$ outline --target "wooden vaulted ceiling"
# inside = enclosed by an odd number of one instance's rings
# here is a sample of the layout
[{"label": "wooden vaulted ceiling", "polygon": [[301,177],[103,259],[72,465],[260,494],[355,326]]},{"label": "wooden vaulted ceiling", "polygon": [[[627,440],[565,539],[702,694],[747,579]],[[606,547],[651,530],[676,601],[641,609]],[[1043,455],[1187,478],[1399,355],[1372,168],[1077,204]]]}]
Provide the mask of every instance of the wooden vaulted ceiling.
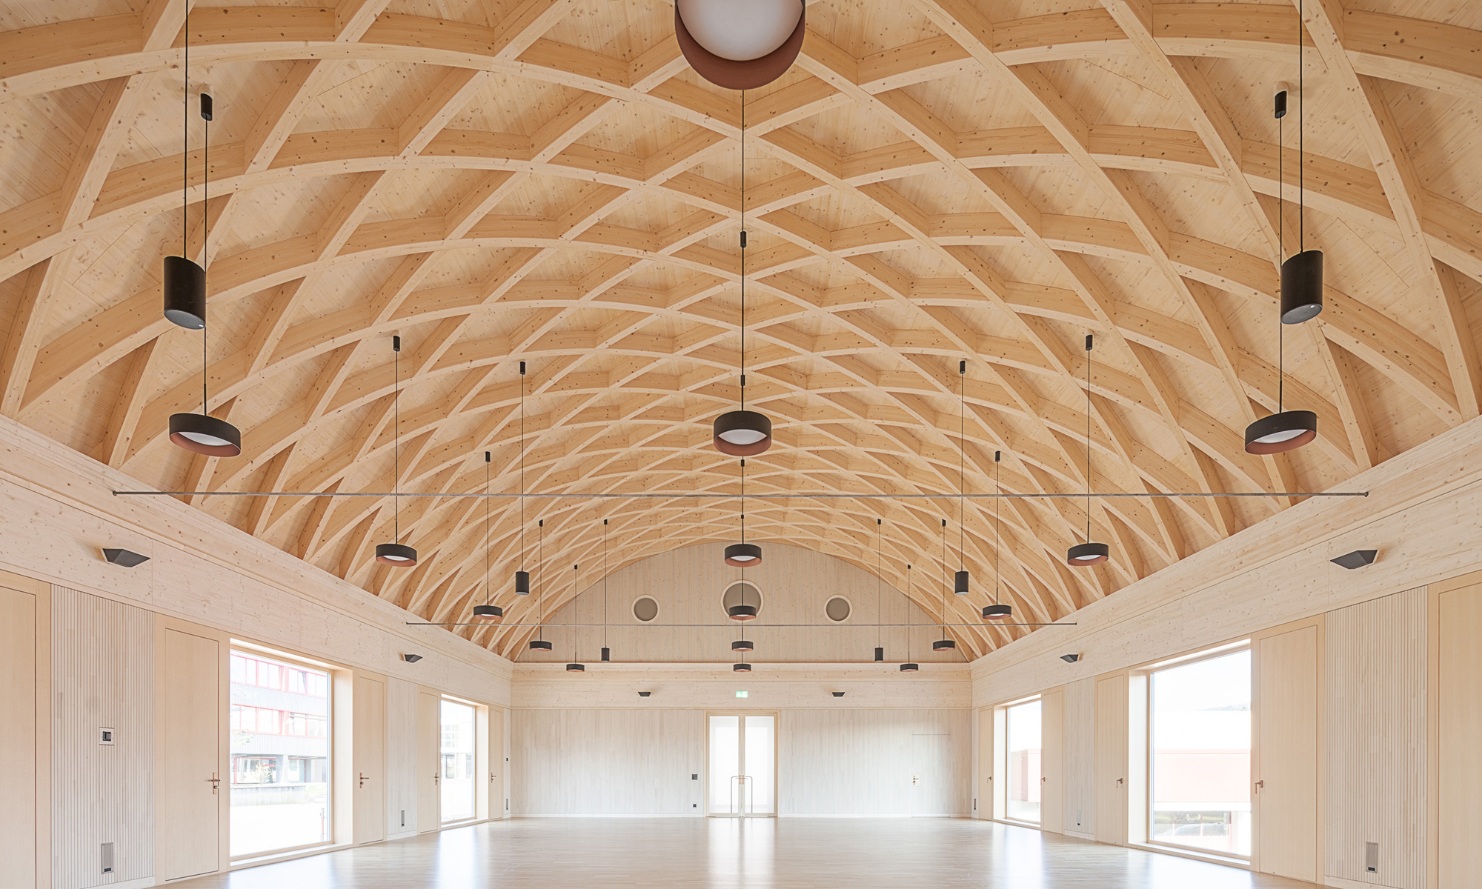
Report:
[{"label": "wooden vaulted ceiling", "polygon": [[[494,452],[493,491],[519,491],[520,360],[528,361],[527,486],[539,493],[737,492],[738,466],[709,447],[710,421],[737,399],[740,97],[700,81],[680,56],[664,0],[361,0],[197,2],[190,18],[191,78],[218,101],[210,136],[210,374],[213,412],[245,430],[241,458],[194,458],[167,443],[167,416],[199,408],[200,338],[161,319],[159,260],[181,247],[181,151],[190,151],[189,252],[202,255],[201,121],[181,138],[183,0],[0,0],[0,371],[0,412],[161,489],[383,491],[394,487],[392,333],[403,336],[400,487],[443,494],[482,489],[485,448]],[[1299,243],[1294,186],[1278,201],[1278,132],[1269,107],[1276,83],[1298,80],[1296,4],[1056,0],[811,0],[802,58],[780,81],[747,96],[750,401],[775,419],[777,445],[747,466],[750,492],[956,493],[961,441],[969,491],[993,491],[993,450],[1002,448],[1007,492],[1084,490],[1084,333],[1098,334],[1091,414],[1096,489],[1121,492],[1322,490],[1479,413],[1482,270],[1482,5],[1466,0],[1307,0],[1306,242],[1327,252],[1327,310],[1285,334],[1286,405],[1318,412],[1320,442],[1283,458],[1244,455],[1242,428],[1277,405],[1276,265]],[[400,524],[423,561],[409,572],[376,566],[371,549],[391,537],[392,505],[383,498],[195,498],[196,507],[433,620],[460,619],[484,593],[483,503],[468,497],[404,500]],[[1004,501],[1002,593],[1027,618],[1056,619],[1290,505],[1275,499],[1110,499],[1094,504],[1091,521],[1114,557],[1094,570],[1063,567],[1086,519],[1081,500]],[[930,612],[958,559],[957,501],[753,499],[746,522],[752,539],[800,542],[875,569],[876,517],[884,517],[886,577],[900,585],[906,561],[935,581],[915,593]],[[565,498],[528,501],[528,546],[538,594],[557,567],[597,559],[606,517],[612,568],[686,543],[735,539],[736,501]],[[946,597],[950,618],[968,623],[994,589],[993,501],[967,503],[965,560],[976,585],[968,600]],[[518,503],[492,503],[491,564],[495,601],[527,620],[537,605],[514,597],[509,577],[521,561]],[[1023,629],[958,628],[970,655],[1004,644]],[[520,650],[524,628],[458,630],[503,654]],[[966,439],[958,439],[957,361],[968,359]],[[1286,125],[1284,163],[1295,182],[1296,115]],[[535,518],[544,518],[545,569],[535,564]],[[941,517],[951,520],[948,565],[939,564]],[[571,591],[552,583],[545,614]]]}]

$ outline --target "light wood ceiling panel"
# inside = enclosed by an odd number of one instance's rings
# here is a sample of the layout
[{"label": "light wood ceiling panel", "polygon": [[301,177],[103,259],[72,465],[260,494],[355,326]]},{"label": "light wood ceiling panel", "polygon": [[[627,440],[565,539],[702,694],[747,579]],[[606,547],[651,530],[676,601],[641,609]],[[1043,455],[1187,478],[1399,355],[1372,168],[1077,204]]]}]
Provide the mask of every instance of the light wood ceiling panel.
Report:
[{"label": "light wood ceiling panel", "polygon": [[[574,495],[526,501],[524,553],[518,500],[491,503],[494,576],[591,560],[607,518],[614,565],[738,532],[739,465],[709,447],[709,421],[738,397],[741,102],[688,70],[672,37],[672,6],[647,0],[357,0],[199,5],[191,16],[192,82],[215,93],[210,207],[203,207],[199,120],[180,133],[182,0],[69,4],[0,0],[0,321],[9,337],[0,367],[0,411],[161,489],[433,493],[401,502],[401,527],[423,562],[405,573],[375,565],[370,550],[392,533],[389,498],[191,497],[197,507],[432,620],[461,618],[482,584],[482,509],[458,494],[482,489],[484,449],[494,453],[494,492],[520,491],[520,360],[528,362],[523,483],[533,493]],[[1296,4],[1042,0],[817,1],[799,64],[747,100],[748,400],[774,417],[778,445],[747,465],[749,494],[826,491],[897,499],[754,498],[746,504],[751,538],[805,544],[873,568],[875,518],[885,519],[893,585],[909,561],[928,579],[966,563],[975,592],[946,606],[961,619],[989,600],[995,580],[994,502],[952,496],[993,490],[993,451],[1002,449],[1004,491],[1077,493],[1085,487],[1085,332],[1098,334],[1091,421],[1095,487],[1124,493],[1323,490],[1478,414],[1482,396],[1482,170],[1472,148],[1482,128],[1482,19],[1466,0],[1311,0],[1308,6],[1307,242],[1328,252],[1328,309],[1275,346],[1277,262],[1296,245],[1295,188],[1278,203],[1277,157],[1297,171],[1295,118],[1282,148],[1268,107],[1275,82],[1296,80]],[[1026,617],[1057,619],[1289,505],[1289,499],[1143,499],[1101,499],[1090,513],[1114,560],[1088,572],[1064,567],[1064,548],[1084,533],[1084,500],[1003,501],[1002,592]],[[171,412],[197,409],[201,342],[159,317],[159,258],[179,250],[181,186],[190,202],[187,252],[201,255],[203,208],[211,216],[211,409],[245,428],[245,455],[229,462],[191,457],[162,434]],[[1253,458],[1240,449],[1243,426],[1273,408],[1284,363],[1286,403],[1319,412],[1321,442],[1287,457]],[[987,626],[958,634],[970,655],[1004,644],[1025,631]],[[526,637],[516,627],[461,632],[503,654],[518,652]],[[389,338],[403,335],[400,456]],[[966,418],[959,436],[957,361],[966,358]],[[931,580],[915,586],[923,608],[943,608]],[[536,518],[545,519],[544,565],[534,566]],[[951,526],[949,566],[939,559],[941,518]],[[568,591],[540,590],[549,615]]]}]

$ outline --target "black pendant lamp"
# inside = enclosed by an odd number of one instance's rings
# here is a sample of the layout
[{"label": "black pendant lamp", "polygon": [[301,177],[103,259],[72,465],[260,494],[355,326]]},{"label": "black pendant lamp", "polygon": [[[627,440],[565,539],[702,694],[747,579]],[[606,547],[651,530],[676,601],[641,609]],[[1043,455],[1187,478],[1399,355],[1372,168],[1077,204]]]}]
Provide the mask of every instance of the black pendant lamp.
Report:
[{"label": "black pendant lamp", "polygon": [[[537,639],[528,642],[528,648],[533,651],[553,651],[553,643],[543,639],[543,597],[536,597],[538,605],[537,626]],[[543,565],[543,519],[539,519],[538,524],[538,546],[537,565]]]},{"label": "black pendant lamp", "polygon": [[745,568],[762,564],[762,551],[759,545],[747,543],[745,539],[745,476],[746,462],[744,457],[740,462],[741,511],[740,515],[741,535],[741,542],[726,546],[724,552],[724,561],[728,566]]},{"label": "black pendant lamp", "polygon": [[733,672],[740,673],[748,673],[752,672],[752,664],[742,661],[740,662],[733,663],[732,668]]},{"label": "black pendant lamp", "polygon": [[585,665],[580,662],[578,649],[579,633],[578,576],[579,564],[573,564],[572,628],[572,661],[566,664],[565,669],[567,673],[580,673],[585,672]]},{"label": "black pendant lamp", "polygon": [[[210,457],[235,457],[241,454],[241,433],[232,423],[209,415],[208,375],[208,349],[205,308],[205,289],[209,239],[209,123],[214,115],[211,95],[203,92],[200,96],[200,116],[206,123],[204,158],[205,164],[204,182],[202,266],[182,255],[166,257],[164,263],[165,317],[183,327],[202,331],[202,410],[199,414],[186,412],[171,414],[168,425],[170,441],[188,452]],[[188,121],[189,76],[186,68],[186,113]],[[184,207],[181,228],[186,228]],[[183,243],[182,254],[188,251]]]},{"label": "black pendant lamp", "polygon": [[740,409],[720,414],[713,423],[713,444],[721,453],[737,457],[755,456],[766,451],[772,444],[772,427],[770,419],[759,412],[747,410],[745,406],[746,384],[745,362],[746,358],[745,340],[746,324],[746,261],[747,235],[745,227],[746,160],[745,149],[745,97],[743,91],[741,105],[741,178],[740,201],[741,206],[740,257],[740,312],[741,316],[740,381]]},{"label": "black pendant lamp", "polygon": [[1085,567],[1105,562],[1109,557],[1109,545],[1091,540],[1092,467],[1091,430],[1092,416],[1091,393],[1091,356],[1094,342],[1092,334],[1086,334],[1085,343],[1087,358],[1086,410],[1087,495],[1086,504],[1086,541],[1069,547],[1067,554],[1067,563],[1073,567]]},{"label": "black pendant lamp", "polygon": [[[1317,415],[1311,410],[1284,410],[1284,329],[1287,324],[1300,323],[1316,315],[1322,308],[1322,252],[1304,250],[1286,260],[1281,268],[1281,315],[1278,327],[1278,412],[1253,421],[1245,430],[1245,452],[1255,455],[1270,455],[1292,451],[1314,441],[1317,436]],[[1279,90],[1275,96],[1274,109],[1280,134],[1287,107],[1286,90]],[[1279,135],[1279,203],[1284,203],[1284,173],[1281,160],[1284,156],[1284,136]],[[1279,240],[1284,242],[1284,214],[1279,214]],[[1299,213],[1299,220],[1306,216],[1303,208]],[[1289,312],[1289,292],[1293,305]],[[1299,110],[1303,100],[1299,94]]]},{"label": "black pendant lamp", "polygon": [[[525,484],[525,424],[526,364],[522,359],[519,363],[520,385],[521,389],[520,400],[520,441],[519,445],[520,461],[520,534],[521,564],[526,561],[525,531],[526,527],[525,512],[526,489]],[[515,572],[515,594],[522,595],[530,595],[530,573],[522,567]]]},{"label": "black pendant lamp", "polygon": [[1000,602],[1001,574],[1001,508],[1002,498],[1000,469],[1001,465],[1001,451],[994,451],[995,469],[995,541],[994,556],[995,582],[994,603],[983,608],[981,613],[983,620],[994,621],[1004,621],[1012,619],[1012,608],[1009,604]]},{"label": "black pendant lamp", "polygon": [[[1298,324],[1317,316],[1323,309],[1323,253],[1318,250],[1308,250],[1305,246],[1305,18],[1304,3],[1299,1],[1298,31],[1299,65],[1298,100],[1299,125],[1299,252],[1284,261],[1281,268],[1280,287],[1281,322],[1285,324]],[[1285,115],[1285,94],[1278,99],[1277,112],[1278,121]]]},{"label": "black pendant lamp", "polygon": [[882,662],[886,659],[882,640],[883,614],[883,524],[882,518],[877,518],[877,607],[876,611],[877,633],[877,644],[874,650],[874,662]]},{"label": "black pendant lamp", "polygon": [[[953,650],[957,647],[955,641],[947,637],[946,618],[947,612],[945,586],[941,598],[941,638],[933,642],[932,647],[933,651]],[[947,519],[941,519],[942,536],[942,565],[945,571],[947,564]]]},{"label": "black pendant lamp", "polygon": [[955,595],[968,596],[970,582],[969,573],[965,565],[965,397],[964,393],[965,383],[966,360],[961,360],[959,365],[959,547],[960,569],[955,573],[953,590]]},{"label": "black pendant lamp", "polygon": [[752,0],[744,4],[727,0],[677,0],[674,5],[675,35],[684,58],[702,78],[722,88],[739,90],[754,89],[771,83],[788,70],[798,57],[805,37],[805,17],[804,0]]},{"label": "black pendant lamp", "polygon": [[[182,161],[184,169],[182,196],[182,250],[180,256],[166,256],[163,261],[163,311],[166,319],[181,327],[192,330],[204,330],[206,322],[206,275],[204,267],[188,258],[188,212],[189,154],[184,141],[188,137],[190,81],[189,49],[191,0],[182,0],[185,10],[184,45],[184,112]],[[212,113],[210,96],[203,92],[201,96],[201,117],[209,122]],[[209,162],[205,166],[205,182],[209,193]],[[209,222],[209,205],[203,201],[203,213]],[[209,138],[205,149],[209,152]]]},{"label": "black pendant lamp", "polygon": [[607,642],[607,608],[608,594],[607,581],[608,577],[607,556],[607,536],[608,520],[604,518],[603,523],[602,550],[602,598],[603,602],[602,613],[602,638],[603,644],[600,651],[600,660],[605,663],[610,661],[611,652]]},{"label": "black pendant lamp", "polygon": [[911,631],[914,626],[914,613],[910,610],[913,604],[911,593],[913,589],[913,579],[911,574],[912,566],[908,563],[906,567],[907,589],[906,609],[907,613],[906,636],[907,661],[899,665],[899,672],[919,672],[919,664],[911,660]]},{"label": "black pendant lamp", "polygon": [[484,548],[484,580],[485,602],[473,607],[473,619],[489,623],[497,623],[503,620],[504,612],[502,607],[492,604],[489,581],[489,538],[490,528],[489,505],[489,475],[492,456],[491,451],[485,451],[484,515],[485,523]]},{"label": "black pendant lamp", "polygon": [[395,567],[411,567],[417,565],[417,552],[413,547],[401,543],[399,531],[399,396],[400,392],[399,375],[399,356],[401,349],[401,341],[399,336],[393,336],[394,368],[395,379],[394,390],[393,498],[394,520],[394,538],[392,542],[377,545],[375,551],[376,561]]}]

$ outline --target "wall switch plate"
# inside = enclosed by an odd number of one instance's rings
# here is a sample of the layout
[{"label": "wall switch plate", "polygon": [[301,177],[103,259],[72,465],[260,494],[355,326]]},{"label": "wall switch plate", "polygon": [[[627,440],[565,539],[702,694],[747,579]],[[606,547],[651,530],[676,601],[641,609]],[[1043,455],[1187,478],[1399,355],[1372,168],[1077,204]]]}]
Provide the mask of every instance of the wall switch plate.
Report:
[{"label": "wall switch plate", "polygon": [[1366,872],[1376,874],[1378,873],[1379,857],[1379,844],[1376,842],[1367,842],[1365,845],[1365,856]]},{"label": "wall switch plate", "polygon": [[112,873],[114,869],[114,842],[101,843],[100,852],[100,858],[101,872],[105,874]]},{"label": "wall switch plate", "polygon": [[115,732],[113,728],[104,727],[99,729],[99,741],[100,745],[114,746],[115,742]]},{"label": "wall switch plate", "polygon": [[400,815],[401,827],[406,827],[406,810],[401,808]]},{"label": "wall switch plate", "polygon": [[699,777],[697,773],[692,773],[691,778],[692,781],[697,781]]}]

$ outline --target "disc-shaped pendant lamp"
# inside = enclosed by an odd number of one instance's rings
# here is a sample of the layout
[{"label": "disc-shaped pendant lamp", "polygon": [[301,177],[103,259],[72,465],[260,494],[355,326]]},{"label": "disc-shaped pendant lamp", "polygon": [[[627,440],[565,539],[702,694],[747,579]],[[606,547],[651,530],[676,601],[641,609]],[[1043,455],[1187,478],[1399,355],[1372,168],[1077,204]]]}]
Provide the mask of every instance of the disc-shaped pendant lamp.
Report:
[{"label": "disc-shaped pendant lamp", "polygon": [[377,562],[396,567],[411,567],[417,564],[417,553],[414,547],[400,543],[399,524],[399,397],[400,392],[399,375],[399,356],[401,349],[401,341],[399,335],[395,335],[392,339],[394,358],[394,431],[393,454],[393,499],[394,531],[393,542],[377,544],[375,551]]},{"label": "disc-shaped pendant lamp", "polygon": [[1087,334],[1085,341],[1085,348],[1087,355],[1086,408],[1086,443],[1087,465],[1086,476],[1087,484],[1086,507],[1086,540],[1069,548],[1067,552],[1067,563],[1073,567],[1086,567],[1105,562],[1109,557],[1109,545],[1091,540],[1092,468],[1091,428],[1092,418],[1091,388],[1092,382],[1092,370],[1091,357],[1094,343],[1093,334]]},{"label": "disc-shaped pendant lamp", "polygon": [[[1245,430],[1245,452],[1255,455],[1270,455],[1292,451],[1314,441],[1317,436],[1317,415],[1309,410],[1285,410],[1284,405],[1284,329],[1287,324],[1300,323],[1316,315],[1322,308],[1322,252],[1303,250],[1284,261],[1281,270],[1281,313],[1278,326],[1278,403],[1276,412],[1251,422]],[[1280,135],[1287,105],[1285,89],[1276,93],[1274,105]],[[1281,159],[1284,154],[1284,136],[1279,135],[1279,203],[1284,201],[1284,172]],[[1284,213],[1279,218],[1279,241],[1284,240]],[[1303,207],[1299,212],[1299,220],[1305,216]],[[1299,110],[1303,100],[1299,94]]]},{"label": "disc-shaped pendant lamp", "polygon": [[[241,433],[232,423],[209,415],[208,375],[208,332],[206,328],[205,293],[209,239],[209,124],[213,116],[212,96],[203,92],[200,96],[200,116],[206,123],[204,180],[202,266],[183,256],[166,257],[164,267],[165,317],[184,328],[202,331],[202,411],[198,413],[181,412],[170,415],[168,423],[170,441],[188,452],[209,457],[235,457],[241,454]],[[187,66],[186,81],[186,115],[188,120],[189,79]],[[186,228],[184,206],[182,212],[182,230]],[[187,252],[183,243],[182,254]]]},{"label": "disc-shaped pendant lamp", "polygon": [[911,660],[911,651],[912,647],[911,632],[914,626],[914,614],[911,610],[913,602],[911,595],[913,588],[912,565],[906,564],[907,590],[906,608],[907,612],[906,637],[907,660],[899,665],[899,672],[919,672],[919,664]]},{"label": "disc-shaped pendant lamp", "polygon": [[754,651],[754,643],[749,640],[742,639],[731,642],[731,648],[733,652],[750,652]]},{"label": "disc-shaped pendant lamp", "polygon": [[733,672],[742,673],[748,673],[752,672],[752,664],[745,662],[737,662],[732,665]]},{"label": "disc-shaped pendant lamp", "polygon": [[787,71],[798,57],[805,34],[804,0],[675,0],[675,32],[682,54],[698,75],[715,85],[734,90],[754,89],[770,83]]},{"label": "disc-shaped pendant lamp", "polygon": [[994,603],[983,608],[981,613],[982,619],[989,621],[1006,621],[1012,619],[1013,614],[1011,605],[1000,601],[1001,577],[1001,505],[1002,501],[1001,480],[1001,451],[994,452],[995,471],[995,537],[994,558],[995,580]]},{"label": "disc-shaped pendant lamp", "polygon": [[765,452],[772,444],[772,427],[770,419],[761,413],[746,409],[745,399],[746,393],[746,261],[747,235],[745,225],[746,197],[745,98],[743,93],[741,105],[741,136],[740,203],[741,229],[739,237],[740,257],[740,408],[719,415],[713,422],[713,443],[717,450],[730,456],[743,457],[754,456]]},{"label": "disc-shaped pendant lamp", "polygon": [[484,518],[484,583],[485,601],[473,608],[473,618],[478,621],[489,623],[497,623],[503,620],[504,612],[502,607],[492,604],[489,580],[489,541],[490,527],[489,504],[489,477],[492,455],[491,451],[485,451]]},{"label": "disc-shaped pendant lamp", "polygon": [[746,462],[744,458],[740,461],[740,524],[741,542],[726,546],[724,550],[724,563],[730,566],[744,568],[758,566],[762,561],[762,550],[760,546],[746,541],[745,526],[746,486]]},{"label": "disc-shaped pendant lamp", "polygon": [[[953,650],[957,647],[955,641],[947,637],[946,619],[947,609],[946,603],[947,599],[944,587],[941,599],[941,638],[933,642],[932,647],[933,651]],[[947,563],[947,519],[941,519],[942,538],[942,564],[945,570]]]},{"label": "disc-shaped pendant lamp", "polygon": [[[533,651],[553,651],[553,645],[551,641],[543,639],[543,597],[537,597],[537,638],[528,642],[528,648]],[[538,545],[537,566],[543,565],[543,518],[537,521],[538,533]]]},{"label": "disc-shaped pendant lamp", "polygon": [[579,661],[579,628],[578,577],[579,564],[573,564],[573,571],[571,612],[572,628],[572,661],[566,664],[565,668],[566,672],[585,672],[585,665]]}]

